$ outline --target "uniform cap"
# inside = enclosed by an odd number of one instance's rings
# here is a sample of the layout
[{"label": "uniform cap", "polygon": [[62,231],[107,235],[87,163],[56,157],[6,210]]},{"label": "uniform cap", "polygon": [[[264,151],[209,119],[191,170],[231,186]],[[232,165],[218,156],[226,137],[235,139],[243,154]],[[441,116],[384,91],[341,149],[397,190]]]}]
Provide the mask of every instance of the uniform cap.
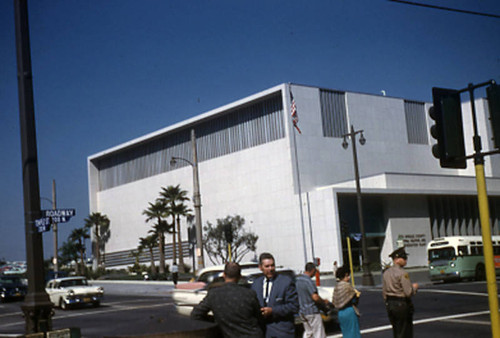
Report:
[{"label": "uniform cap", "polygon": [[400,248],[399,248],[394,251],[388,256],[392,258],[392,259],[399,258],[407,259],[408,255],[405,251],[405,249],[406,248],[402,247]]}]

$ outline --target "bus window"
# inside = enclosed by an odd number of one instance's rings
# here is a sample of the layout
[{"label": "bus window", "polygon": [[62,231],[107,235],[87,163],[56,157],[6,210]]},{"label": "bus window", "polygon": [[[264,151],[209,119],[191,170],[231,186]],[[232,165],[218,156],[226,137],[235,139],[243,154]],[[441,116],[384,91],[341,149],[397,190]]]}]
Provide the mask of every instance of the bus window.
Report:
[{"label": "bus window", "polygon": [[494,255],[500,255],[500,246],[495,245],[494,247],[493,245],[493,251]]},{"label": "bus window", "polygon": [[450,260],[454,258],[456,256],[454,248],[450,247],[445,247],[447,248],[433,249],[429,250],[428,254],[429,256],[429,261],[442,260]]},{"label": "bus window", "polygon": [[483,247],[481,246],[471,246],[471,255],[480,256],[478,255],[483,255]]},{"label": "bus window", "polygon": [[458,255],[461,256],[465,256],[469,255],[467,248],[467,246],[458,246]]}]

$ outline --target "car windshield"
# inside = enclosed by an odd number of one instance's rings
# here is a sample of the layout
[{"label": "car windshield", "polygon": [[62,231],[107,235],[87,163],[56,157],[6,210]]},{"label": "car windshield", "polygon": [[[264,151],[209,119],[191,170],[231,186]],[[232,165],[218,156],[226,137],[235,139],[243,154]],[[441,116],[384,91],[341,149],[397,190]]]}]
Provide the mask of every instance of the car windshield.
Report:
[{"label": "car windshield", "polygon": [[21,284],[21,282],[19,278],[15,277],[2,277],[0,278],[0,282],[1,284],[10,285]]},{"label": "car windshield", "polygon": [[208,284],[213,282],[219,278],[222,277],[223,272],[221,271],[209,271],[200,275],[199,279],[198,280],[199,282],[203,282]]},{"label": "car windshield", "polygon": [[87,280],[83,279],[75,279],[71,280],[67,280],[61,281],[59,286],[61,287],[80,286],[84,286],[88,285]]},{"label": "car windshield", "polygon": [[428,257],[430,262],[437,260],[450,260],[456,257],[455,252],[455,251],[453,247],[444,247],[446,248],[435,249],[429,250]]}]

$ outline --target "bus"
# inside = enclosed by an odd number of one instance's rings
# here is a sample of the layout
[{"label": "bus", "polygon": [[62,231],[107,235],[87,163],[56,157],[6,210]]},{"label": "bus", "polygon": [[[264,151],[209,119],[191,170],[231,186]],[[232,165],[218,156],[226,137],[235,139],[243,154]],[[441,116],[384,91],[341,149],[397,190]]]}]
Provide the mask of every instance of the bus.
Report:
[{"label": "bus", "polygon": [[[485,280],[485,269],[483,251],[483,242],[481,236],[452,236],[437,238],[429,242],[427,246],[429,274],[431,281],[463,280],[467,279],[474,280]],[[492,236],[492,242],[496,274],[500,276],[500,236]]]}]

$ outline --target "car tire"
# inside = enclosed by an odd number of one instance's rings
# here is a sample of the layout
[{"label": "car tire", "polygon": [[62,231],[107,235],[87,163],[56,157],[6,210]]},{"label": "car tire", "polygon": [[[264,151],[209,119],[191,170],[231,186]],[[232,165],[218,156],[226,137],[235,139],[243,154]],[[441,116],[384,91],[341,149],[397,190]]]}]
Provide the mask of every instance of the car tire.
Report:
[{"label": "car tire", "polygon": [[93,302],[93,307],[99,307],[100,305],[100,301],[97,301]]},{"label": "car tire", "polygon": [[68,309],[68,305],[64,302],[63,298],[61,298],[60,297],[59,306],[62,310],[66,310]]}]

